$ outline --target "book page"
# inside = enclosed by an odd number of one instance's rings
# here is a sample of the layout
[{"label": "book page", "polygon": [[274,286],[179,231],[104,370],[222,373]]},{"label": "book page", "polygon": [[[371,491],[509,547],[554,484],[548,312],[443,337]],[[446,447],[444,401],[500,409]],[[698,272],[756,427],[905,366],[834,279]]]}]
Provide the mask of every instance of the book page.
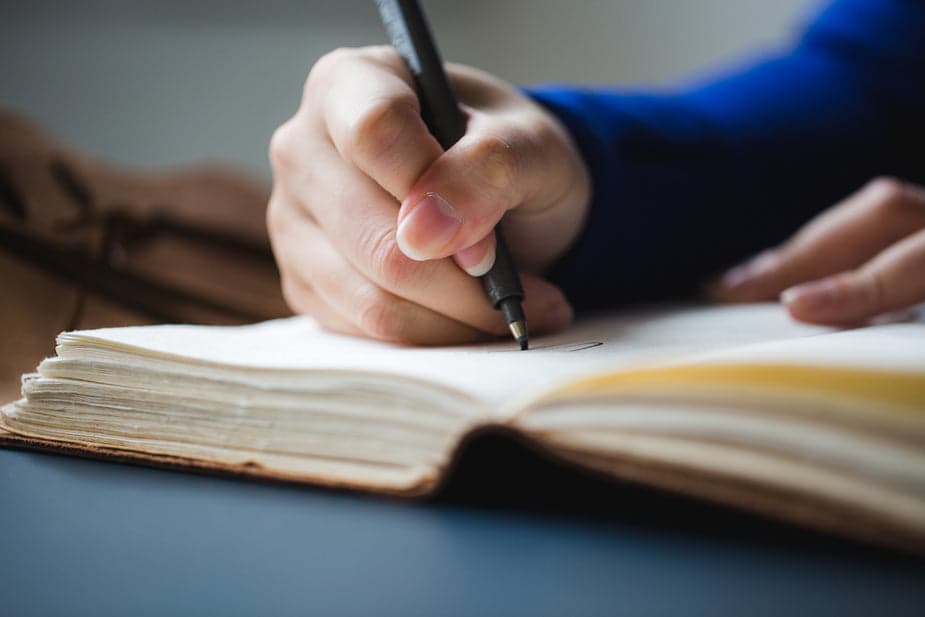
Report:
[{"label": "book page", "polygon": [[672,360],[764,341],[775,341],[823,334],[830,329],[795,323],[777,303],[733,306],[677,306],[659,307],[581,320],[564,333],[531,339],[531,350],[521,352],[513,340],[457,347],[407,347],[325,332],[310,318],[297,317],[238,327],[173,325],[102,329],[69,334],[70,338],[91,338],[187,358],[191,361],[217,362],[239,366],[293,370],[340,369],[401,375],[447,386],[480,400],[488,410],[509,409],[514,401],[532,395],[559,382],[593,372],[625,368],[644,362]]},{"label": "book page", "polygon": [[890,323],[864,328],[834,332],[828,336],[802,340],[797,343],[775,340],[741,347],[710,352],[697,359],[707,362],[749,362],[782,363],[798,361],[806,364],[836,367],[863,367],[887,371],[925,372],[925,322]]}]

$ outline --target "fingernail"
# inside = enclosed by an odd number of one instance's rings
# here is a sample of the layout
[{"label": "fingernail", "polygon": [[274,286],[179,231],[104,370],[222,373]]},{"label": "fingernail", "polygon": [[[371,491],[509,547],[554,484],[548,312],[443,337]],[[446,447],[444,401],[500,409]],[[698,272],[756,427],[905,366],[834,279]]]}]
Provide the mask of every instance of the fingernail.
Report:
[{"label": "fingernail", "polygon": [[781,292],[780,301],[790,309],[809,310],[817,309],[829,306],[836,302],[838,298],[838,287],[832,279],[824,279],[819,281],[815,281],[798,285],[787,289]]},{"label": "fingernail", "polygon": [[397,230],[397,242],[401,250],[407,257],[419,261],[431,259],[438,255],[440,251],[456,234],[462,223],[462,216],[455,207],[436,193],[429,193],[412,208],[410,212],[400,223]]},{"label": "fingernail", "polygon": [[494,245],[490,245],[486,251],[480,243],[458,252],[454,257],[458,265],[471,276],[476,277],[482,276],[488,272],[494,264],[496,254]]},{"label": "fingernail", "polygon": [[774,253],[770,251],[765,251],[752,258],[744,263],[732,268],[722,275],[719,280],[719,284],[723,289],[732,290],[745,286],[749,282],[772,270],[776,266],[777,259]]}]

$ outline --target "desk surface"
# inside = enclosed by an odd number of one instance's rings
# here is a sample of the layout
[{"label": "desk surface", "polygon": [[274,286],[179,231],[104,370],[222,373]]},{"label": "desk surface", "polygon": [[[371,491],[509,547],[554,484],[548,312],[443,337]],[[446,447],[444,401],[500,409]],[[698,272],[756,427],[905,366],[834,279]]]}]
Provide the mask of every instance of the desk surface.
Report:
[{"label": "desk surface", "polygon": [[590,486],[594,502],[612,504],[597,511],[539,506],[528,496],[522,504],[468,504],[464,486],[457,497],[423,505],[283,485],[263,484],[16,451],[0,451],[0,527],[4,537],[0,559],[0,612],[9,615],[350,615],[611,615],[615,614],[810,615],[925,614],[925,567],[922,561],[871,549],[685,500],[625,486]]}]

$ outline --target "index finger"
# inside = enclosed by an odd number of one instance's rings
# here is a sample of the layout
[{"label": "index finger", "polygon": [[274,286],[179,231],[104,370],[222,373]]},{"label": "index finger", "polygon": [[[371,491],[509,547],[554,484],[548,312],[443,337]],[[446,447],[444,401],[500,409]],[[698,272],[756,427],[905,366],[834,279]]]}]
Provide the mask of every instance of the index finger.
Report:
[{"label": "index finger", "polygon": [[415,182],[442,153],[442,149],[423,121],[411,77],[397,53],[390,47],[378,47],[363,50],[331,54],[332,59],[319,63],[322,113],[328,134],[340,156],[367,175],[399,201],[404,199]]}]

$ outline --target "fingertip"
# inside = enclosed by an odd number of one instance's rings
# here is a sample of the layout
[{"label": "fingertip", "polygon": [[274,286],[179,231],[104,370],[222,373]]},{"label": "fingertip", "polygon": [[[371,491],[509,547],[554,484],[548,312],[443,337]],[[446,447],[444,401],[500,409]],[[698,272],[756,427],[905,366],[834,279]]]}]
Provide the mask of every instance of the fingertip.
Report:
[{"label": "fingertip", "polygon": [[791,318],[800,321],[811,321],[805,313],[802,306],[801,299],[801,291],[796,287],[792,287],[783,291],[779,298],[780,303],[784,306]]},{"label": "fingertip", "polygon": [[832,325],[840,325],[855,323],[867,316],[861,306],[863,299],[848,273],[805,283],[788,288],[780,294],[780,300],[793,318],[803,322]]},{"label": "fingertip", "polygon": [[800,312],[804,312],[834,307],[836,303],[838,292],[838,287],[833,279],[827,278],[790,287],[780,294],[780,301],[791,310],[796,310]]},{"label": "fingertip", "polygon": [[745,302],[773,298],[774,293],[767,290],[768,283],[778,269],[779,260],[774,251],[769,250],[763,252],[740,264],[729,269],[718,277],[706,287],[706,294],[711,300],[722,302]]}]

